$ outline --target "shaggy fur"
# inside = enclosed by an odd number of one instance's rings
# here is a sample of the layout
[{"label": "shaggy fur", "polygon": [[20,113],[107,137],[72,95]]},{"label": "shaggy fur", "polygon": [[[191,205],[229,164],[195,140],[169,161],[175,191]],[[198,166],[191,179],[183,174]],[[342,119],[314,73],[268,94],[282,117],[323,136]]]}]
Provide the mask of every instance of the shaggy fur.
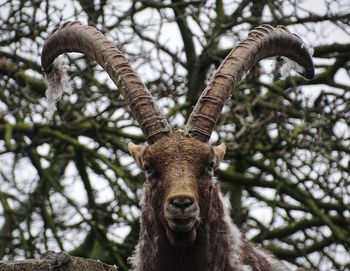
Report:
[{"label": "shaggy fur", "polygon": [[52,64],[52,68],[50,72],[46,75],[47,77],[47,85],[46,96],[48,104],[47,106],[48,110],[48,115],[49,119],[51,119],[56,109],[56,103],[61,99],[63,92],[71,92],[71,86],[69,82],[69,78],[66,71],[67,67],[63,63],[61,59],[57,58]]},{"label": "shaggy fur", "polygon": [[[224,206],[218,183],[206,169],[207,165],[215,158],[215,153],[210,145],[175,133],[174,136],[167,137],[150,146],[138,149],[138,155],[130,151],[141,168],[147,165],[146,172],[147,179],[145,184],[139,241],[134,254],[130,259],[133,271],[278,271],[287,271],[288,269],[271,255],[247,242],[243,237],[228,215],[228,211]],[[168,227],[164,217],[164,206],[167,200],[168,191],[182,182],[181,177],[195,182],[191,186],[194,190],[200,211],[200,219],[196,225],[196,237],[192,243],[184,242],[185,246],[174,246],[169,240]],[[179,241],[188,237],[187,233],[173,233]],[[216,168],[220,161],[217,160]]]}]

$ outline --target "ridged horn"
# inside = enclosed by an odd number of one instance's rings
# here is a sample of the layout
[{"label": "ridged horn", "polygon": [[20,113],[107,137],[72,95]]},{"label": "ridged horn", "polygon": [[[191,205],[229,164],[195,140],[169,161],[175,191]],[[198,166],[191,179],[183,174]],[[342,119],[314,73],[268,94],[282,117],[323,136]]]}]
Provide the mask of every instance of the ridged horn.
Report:
[{"label": "ridged horn", "polygon": [[113,43],[106,39],[104,35],[93,27],[83,25],[77,21],[68,22],[57,28],[51,33],[45,42],[42,52],[41,61],[44,72],[49,75],[53,68],[53,61],[60,55],[67,52],[77,52],[85,54],[95,60],[108,74],[120,91],[126,102],[129,106],[134,117],[140,126],[149,144],[153,143],[158,139],[166,134],[171,133],[171,129],[166,118],[162,115],[151,94],[142,82],[139,77],[122,54]]},{"label": "ridged horn", "polygon": [[283,26],[279,26],[275,28],[269,25],[263,25],[256,28],[250,32],[248,38],[238,44],[228,55],[219,67],[208,85],[204,90],[201,95],[190,116],[186,125],[186,130],[194,137],[204,142],[208,141],[219,117],[225,102],[230,96],[231,92],[238,84],[245,73],[259,61],[265,58],[275,56],[284,56],[289,58],[299,64],[303,69],[302,75],[308,79],[312,79],[315,73],[311,55],[307,47],[297,35],[293,34]]}]

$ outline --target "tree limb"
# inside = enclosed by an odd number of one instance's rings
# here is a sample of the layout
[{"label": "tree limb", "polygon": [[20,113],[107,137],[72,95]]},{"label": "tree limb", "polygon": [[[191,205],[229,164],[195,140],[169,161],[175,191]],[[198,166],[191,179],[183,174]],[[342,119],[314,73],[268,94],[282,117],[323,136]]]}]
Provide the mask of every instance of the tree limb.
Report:
[{"label": "tree limb", "polygon": [[43,254],[40,259],[33,259],[17,261],[6,262],[0,261],[0,270],[3,271],[45,271],[49,270],[56,271],[63,271],[61,270],[70,271],[118,271],[117,267],[115,266],[108,265],[97,260],[87,259],[76,257],[71,256],[63,252],[56,253],[52,251],[50,251]]}]

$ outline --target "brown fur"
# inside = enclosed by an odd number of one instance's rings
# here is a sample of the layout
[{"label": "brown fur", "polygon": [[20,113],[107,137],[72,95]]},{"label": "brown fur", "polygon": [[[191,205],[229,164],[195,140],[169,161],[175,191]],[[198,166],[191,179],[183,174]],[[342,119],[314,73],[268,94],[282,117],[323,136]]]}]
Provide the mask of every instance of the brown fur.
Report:
[{"label": "brown fur", "polygon": [[[165,137],[147,147],[130,144],[129,149],[135,160],[144,171],[146,175],[141,222],[141,228],[139,240],[135,253],[130,260],[134,271],[261,271],[288,270],[283,264],[276,261],[273,257],[244,240],[237,228],[230,219],[224,206],[218,184],[213,177],[213,170],[217,168],[224,155],[225,149],[224,145],[213,147],[206,143],[185,136],[180,133],[176,133]],[[195,199],[194,205],[190,209],[189,214],[195,214],[198,210],[198,219],[191,230],[184,232],[179,232],[171,229],[167,215],[171,215],[173,210],[171,206],[169,211],[167,206],[172,205],[168,201],[174,196],[184,195]],[[180,213],[175,209],[175,214]]]}]

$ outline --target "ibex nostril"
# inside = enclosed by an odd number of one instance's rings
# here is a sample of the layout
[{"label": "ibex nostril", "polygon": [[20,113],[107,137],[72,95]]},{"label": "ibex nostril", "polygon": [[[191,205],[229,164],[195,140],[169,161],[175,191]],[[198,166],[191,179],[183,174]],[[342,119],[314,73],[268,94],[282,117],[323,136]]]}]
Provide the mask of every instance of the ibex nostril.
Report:
[{"label": "ibex nostril", "polygon": [[172,198],[170,201],[171,204],[175,207],[179,209],[185,209],[189,207],[194,204],[194,200],[190,197],[178,196],[179,197]]}]

